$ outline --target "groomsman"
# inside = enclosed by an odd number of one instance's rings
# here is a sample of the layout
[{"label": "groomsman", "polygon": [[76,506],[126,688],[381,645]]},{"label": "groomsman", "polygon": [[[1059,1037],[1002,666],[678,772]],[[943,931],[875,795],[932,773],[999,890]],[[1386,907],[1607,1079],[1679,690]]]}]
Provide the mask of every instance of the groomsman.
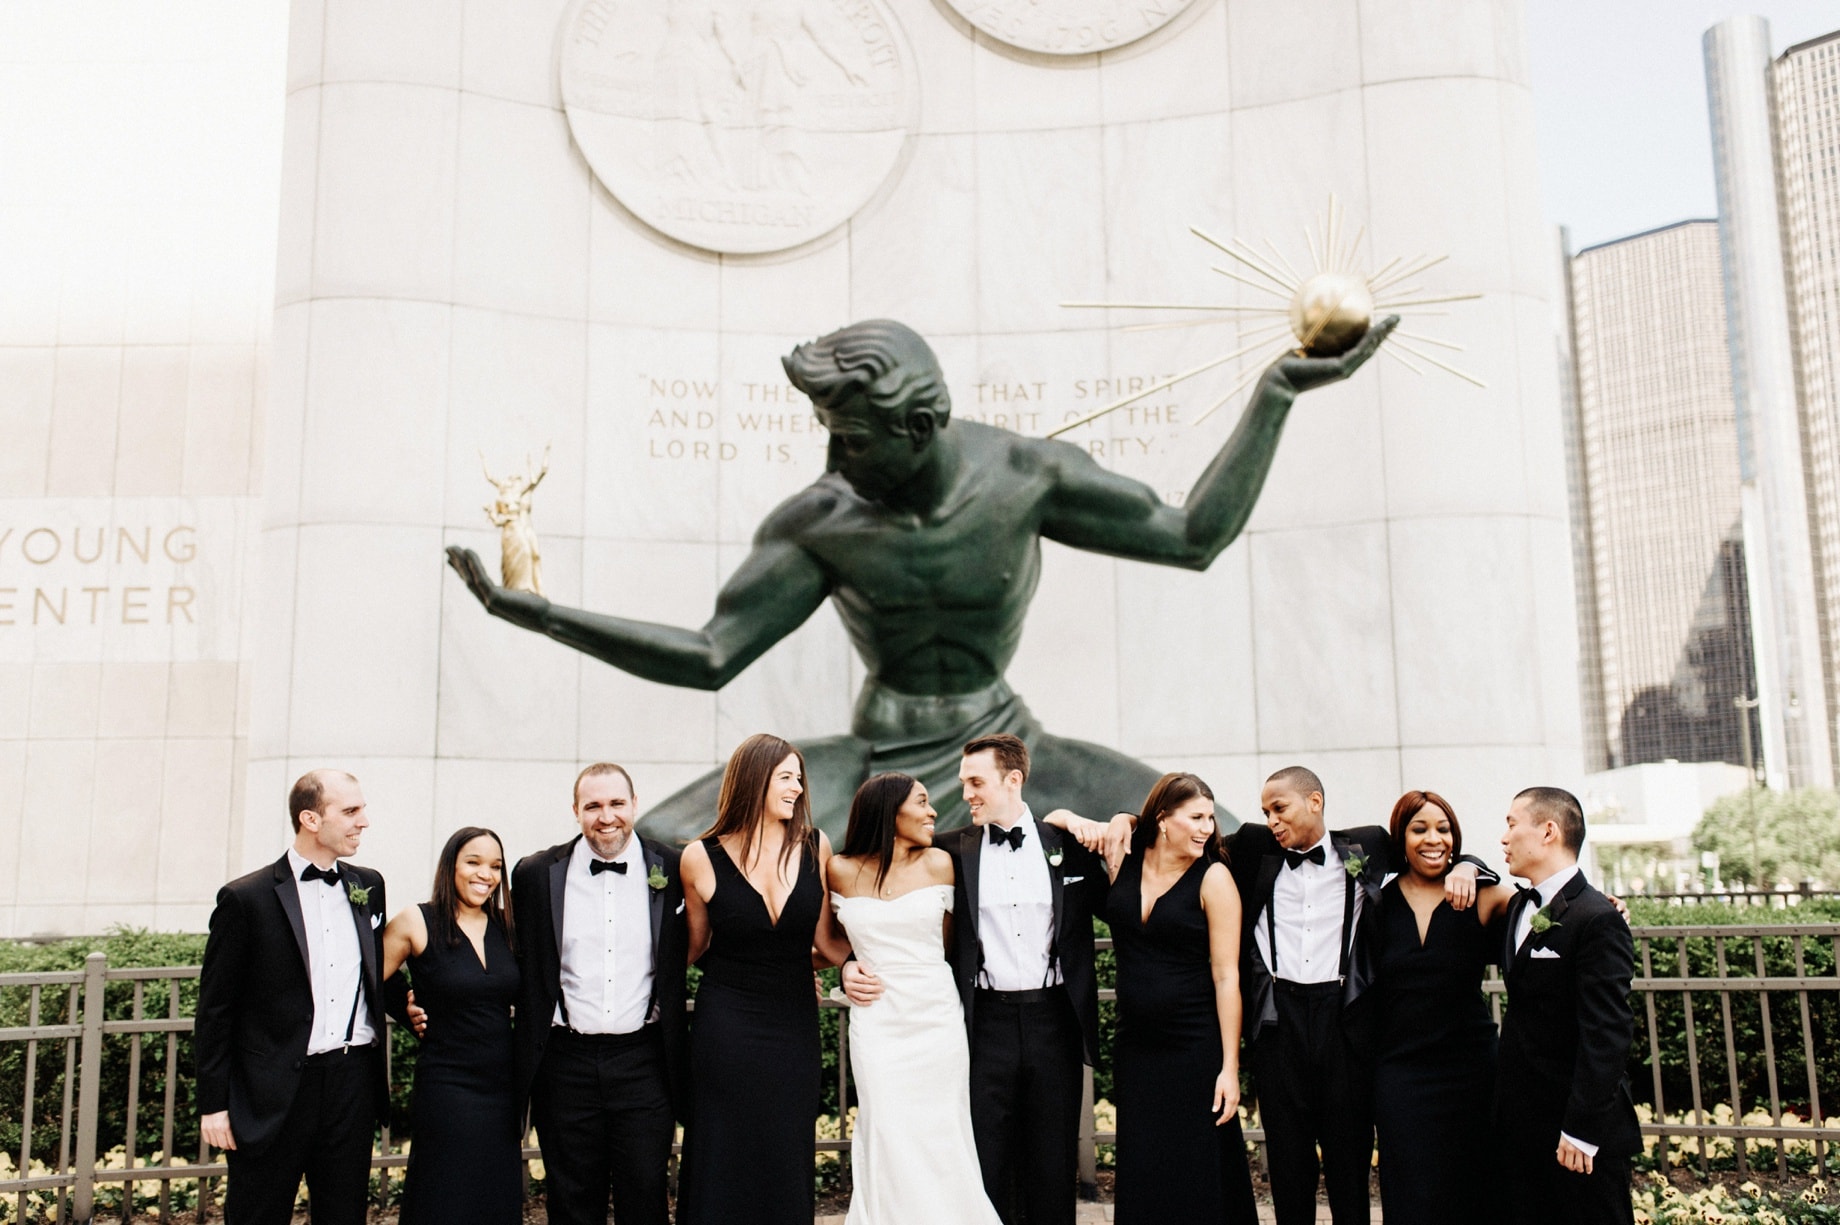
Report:
[{"label": "groomsman", "polygon": [[[1265,826],[1242,825],[1224,840],[1243,906],[1241,965],[1243,1040],[1268,1144],[1272,1193],[1277,1225],[1304,1225],[1315,1220],[1319,1171],[1336,1225],[1370,1220],[1369,1176],[1373,1153],[1371,987],[1376,967],[1382,883],[1392,870],[1390,834],[1379,826],[1326,830],[1323,783],[1311,769],[1293,765],[1270,775],[1261,792]],[[1473,903],[1479,873],[1490,884],[1498,879],[1477,860],[1465,855],[1446,877],[1446,895],[1459,910]]]},{"label": "groomsman", "polygon": [[515,1063],[521,1102],[528,1103],[544,1155],[549,1220],[555,1225],[606,1225],[610,1192],[616,1225],[666,1225],[667,1169],[677,1121],[689,1100],[685,990],[688,938],[678,850],[633,834],[639,810],[630,775],[619,765],[597,762],[577,776],[572,804],[580,836],[519,861],[511,878],[523,985],[517,1012]]},{"label": "groomsman", "polygon": [[1515,796],[1501,841],[1510,873],[1530,882],[1509,905],[1502,964],[1506,967],[1508,1005],[1501,1032],[1497,1086],[1496,1121],[1507,1173],[1507,1203],[1510,1220],[1527,1224],[1560,1220],[1588,1225],[1632,1222],[1629,1161],[1642,1145],[1625,1069],[1635,1024],[1628,1000],[1633,972],[1633,942],[1626,923],[1611,901],[1586,881],[1576,862],[1586,832],[1582,808],[1573,794],[1558,788],[1532,787]]},{"label": "groomsman", "polygon": [[343,861],[356,853],[369,820],[358,779],[340,770],[314,770],[296,781],[288,798],[294,844],[274,863],[226,884],[217,895],[201,973],[194,1039],[202,1139],[227,1153],[229,1176],[225,1216],[228,1225],[286,1225],[303,1176],[307,1181],[312,1225],[360,1225],[365,1219],[373,1130],[387,1106],[380,930],[388,911],[381,874]]},{"label": "groomsman", "polygon": [[[1005,1225],[1071,1225],[1075,1217],[1077,1150],[1083,1068],[1097,1057],[1098,1010],[1092,920],[1103,906],[1109,884],[1103,860],[1056,827],[1039,824],[1021,795],[1031,764],[1025,743],[1011,734],[998,734],[975,739],[963,749],[959,778],[974,824],[935,839],[952,856],[956,879],[955,916],[948,955],[961,996],[970,1039],[970,1103],[973,1129],[985,1190]],[[866,1004],[879,995],[879,984],[853,961],[843,973],[853,1003]]]}]

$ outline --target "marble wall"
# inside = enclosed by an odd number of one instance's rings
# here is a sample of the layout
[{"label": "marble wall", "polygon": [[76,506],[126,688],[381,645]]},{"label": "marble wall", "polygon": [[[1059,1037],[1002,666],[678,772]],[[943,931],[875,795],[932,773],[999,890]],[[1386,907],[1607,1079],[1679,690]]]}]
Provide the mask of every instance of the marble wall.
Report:
[{"label": "marble wall", "polygon": [[[564,0],[375,4],[359,0],[294,0],[291,28],[248,780],[241,862],[273,856],[284,838],[286,783],[308,766],[338,763],[361,776],[375,812],[365,858],[418,892],[444,832],[469,821],[498,827],[516,856],[569,834],[568,782],[581,761],[612,757],[631,767],[643,802],[664,798],[763,727],[795,738],[844,731],[860,668],[828,607],[717,695],[639,681],[487,617],[442,563],[443,546],[463,542],[495,560],[479,452],[499,468],[554,446],[535,516],[553,599],[665,623],[701,625],[762,514],[821,472],[823,439],[776,364],[793,344],[861,317],[897,316],[938,349],[959,416],[1043,429],[1105,401],[1108,390],[1238,348],[1233,326],[1125,332],[1141,315],[1063,310],[1063,299],[1250,301],[1187,227],[1274,241],[1297,264],[1309,259],[1303,236],[1333,194],[1365,229],[1371,258],[1449,252],[1427,285],[1484,295],[1418,327],[1457,344],[1488,390],[1383,362],[1299,405],[1250,528],[1205,576],[1113,561],[1052,546],[1013,681],[1048,728],[1203,772],[1231,807],[1249,813],[1265,772],[1301,759],[1325,776],[1334,824],[1382,820],[1402,787],[1434,787],[1490,834],[1517,787],[1578,777],[1579,732],[1564,470],[1520,4],[1471,0],[1198,0],[1157,33],[1101,55],[1049,56],[1009,49],[929,0],[888,0],[919,82],[913,134],[887,184],[840,229],[787,253],[723,257],[664,238],[597,183],[561,105]],[[1238,405],[1191,425],[1232,381],[1198,379],[1069,437],[1174,499],[1230,432]]]},{"label": "marble wall", "polygon": [[180,0],[157,9],[87,4],[0,7],[0,239],[0,707],[0,936],[99,931],[113,923],[202,930],[215,889],[239,862],[252,664],[247,625],[263,447],[259,410],[267,377],[285,26],[283,6]]}]

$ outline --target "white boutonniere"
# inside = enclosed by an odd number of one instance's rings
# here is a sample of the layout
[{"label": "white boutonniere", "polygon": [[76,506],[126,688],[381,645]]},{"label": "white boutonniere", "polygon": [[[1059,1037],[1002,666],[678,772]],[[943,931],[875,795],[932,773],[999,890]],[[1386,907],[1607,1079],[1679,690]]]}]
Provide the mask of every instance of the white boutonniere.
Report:
[{"label": "white boutonniere", "polygon": [[1047,860],[1050,866],[1056,868],[1060,867],[1064,859],[1064,851],[1059,847],[1055,847],[1048,852],[1047,856]]},{"label": "white boutonniere", "polygon": [[349,901],[355,906],[368,907],[369,889],[352,883],[347,890]]}]

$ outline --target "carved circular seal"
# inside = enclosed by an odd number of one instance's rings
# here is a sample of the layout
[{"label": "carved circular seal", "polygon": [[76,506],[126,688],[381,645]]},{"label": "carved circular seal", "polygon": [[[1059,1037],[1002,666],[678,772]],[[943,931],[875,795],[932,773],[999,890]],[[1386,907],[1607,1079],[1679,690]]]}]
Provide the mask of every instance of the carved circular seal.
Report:
[{"label": "carved circular seal", "polygon": [[1089,54],[1125,45],[1158,30],[1191,6],[1195,0],[947,0],[953,9],[985,34],[1019,49],[1055,55]]},{"label": "carved circular seal", "polygon": [[663,234],[708,251],[742,254],[777,251],[799,246],[840,226],[874,195],[896,165],[913,122],[916,74],[906,38],[883,0],[575,0],[564,17],[560,70],[562,98],[572,133],[596,176],[625,207]]}]

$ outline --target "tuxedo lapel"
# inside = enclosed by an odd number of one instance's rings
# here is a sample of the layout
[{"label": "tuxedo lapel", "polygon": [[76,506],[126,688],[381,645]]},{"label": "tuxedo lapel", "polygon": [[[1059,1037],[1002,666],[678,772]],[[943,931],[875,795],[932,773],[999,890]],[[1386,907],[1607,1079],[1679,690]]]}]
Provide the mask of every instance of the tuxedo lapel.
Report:
[{"label": "tuxedo lapel", "polygon": [[284,854],[275,866],[275,891],[279,902],[287,917],[297,945],[303,967],[311,978],[311,958],[297,889],[288,857]]},{"label": "tuxedo lapel", "polygon": [[1275,888],[1275,881],[1285,862],[1281,850],[1274,846],[1273,851],[1262,857],[1253,893],[1253,904],[1247,912],[1250,922],[1255,925],[1263,920],[1264,913],[1271,904]]},{"label": "tuxedo lapel", "polygon": [[341,890],[350,910],[357,934],[367,994],[372,1001],[380,1003],[380,974],[376,936],[369,922],[368,896],[365,905],[359,904],[350,897],[351,882],[357,879],[354,869],[347,867],[342,873]]},{"label": "tuxedo lapel", "polygon": [[964,878],[969,914],[963,917],[968,920],[974,941],[979,936],[979,897],[982,851],[986,836],[983,826],[971,825],[960,833],[960,865]]},{"label": "tuxedo lapel", "polygon": [[652,846],[642,841],[642,856],[646,872],[651,942],[654,972],[657,968],[660,939],[663,916],[665,889],[651,889],[649,881],[653,871],[663,874],[663,858]]},{"label": "tuxedo lapel", "polygon": [[1041,842],[1041,853],[1046,861],[1050,881],[1051,895],[1051,923],[1050,932],[1051,950],[1057,948],[1063,905],[1064,886],[1061,869],[1056,860],[1065,858],[1062,843],[1063,832],[1057,828],[1036,822]]},{"label": "tuxedo lapel", "polygon": [[576,840],[572,840],[558,849],[557,857],[549,865],[547,876],[553,939],[559,973],[564,925],[564,902],[566,887],[566,874]]}]

